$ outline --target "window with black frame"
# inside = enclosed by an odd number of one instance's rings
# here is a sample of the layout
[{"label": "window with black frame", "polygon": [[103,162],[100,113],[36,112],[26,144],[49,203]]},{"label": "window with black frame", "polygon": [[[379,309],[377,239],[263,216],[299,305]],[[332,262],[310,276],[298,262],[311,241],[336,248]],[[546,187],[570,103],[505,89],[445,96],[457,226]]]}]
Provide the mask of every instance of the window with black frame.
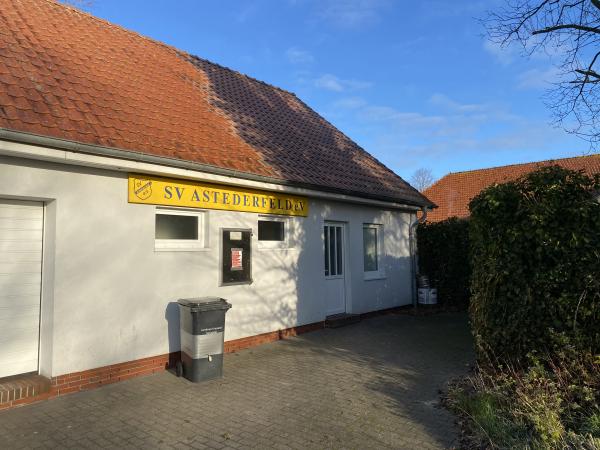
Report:
[{"label": "window with black frame", "polygon": [[285,224],[283,221],[273,220],[258,220],[258,241],[268,241],[283,242],[285,239]]}]

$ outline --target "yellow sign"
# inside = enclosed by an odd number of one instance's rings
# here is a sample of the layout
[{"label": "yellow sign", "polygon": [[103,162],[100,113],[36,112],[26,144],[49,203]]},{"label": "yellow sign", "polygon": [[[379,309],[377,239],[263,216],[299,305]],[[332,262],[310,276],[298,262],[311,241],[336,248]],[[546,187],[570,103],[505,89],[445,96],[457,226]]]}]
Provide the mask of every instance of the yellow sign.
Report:
[{"label": "yellow sign", "polygon": [[129,174],[128,199],[129,203],[138,203],[171,206],[214,209],[307,217],[308,213],[308,198],[256,190],[206,183],[155,177],[150,177],[145,175]]}]

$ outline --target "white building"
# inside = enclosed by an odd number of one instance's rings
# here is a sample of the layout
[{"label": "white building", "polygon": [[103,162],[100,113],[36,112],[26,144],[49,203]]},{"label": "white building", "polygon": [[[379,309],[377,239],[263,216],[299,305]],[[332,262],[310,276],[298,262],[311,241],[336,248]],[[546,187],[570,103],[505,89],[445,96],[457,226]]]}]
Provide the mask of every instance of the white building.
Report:
[{"label": "white building", "polygon": [[[0,16],[0,93],[0,359],[0,378],[34,371],[51,379],[59,393],[158,369],[179,347],[178,299],[210,295],[226,298],[233,306],[227,314],[225,339],[230,350],[261,341],[250,337],[284,329],[283,334],[320,325],[328,315],[343,313],[359,314],[413,303],[410,229],[418,210],[432,205],[429,201],[291,94],[51,1],[5,1]],[[86,378],[85,383],[68,385],[63,380]]]}]

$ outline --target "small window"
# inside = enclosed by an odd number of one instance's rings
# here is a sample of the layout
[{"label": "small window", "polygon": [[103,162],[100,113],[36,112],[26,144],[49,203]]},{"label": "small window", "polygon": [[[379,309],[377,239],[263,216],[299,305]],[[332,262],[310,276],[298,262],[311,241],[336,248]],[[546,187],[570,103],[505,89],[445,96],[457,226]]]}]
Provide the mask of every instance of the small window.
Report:
[{"label": "small window", "polygon": [[160,208],[156,210],[155,221],[155,250],[181,250],[179,251],[194,250],[204,248],[204,211],[195,211]]},{"label": "small window", "polygon": [[382,278],[384,275],[381,265],[382,245],[382,228],[380,225],[368,224],[363,224],[363,244],[364,266],[365,278]]},{"label": "small window", "polygon": [[258,220],[258,241],[277,241],[281,242],[285,240],[284,227],[284,222],[280,221]]},{"label": "small window", "polygon": [[265,216],[258,216],[258,249],[263,250],[273,250],[290,249],[292,245],[290,238],[293,227],[293,223],[290,218],[277,216]]},{"label": "small window", "polygon": [[363,230],[364,252],[364,271],[369,272],[378,271],[378,259],[377,236],[377,228],[373,227],[364,227]]},{"label": "small window", "polygon": [[198,226],[199,216],[193,216],[166,214],[161,213],[156,215],[156,229],[155,238],[158,239],[181,240],[198,240]]}]

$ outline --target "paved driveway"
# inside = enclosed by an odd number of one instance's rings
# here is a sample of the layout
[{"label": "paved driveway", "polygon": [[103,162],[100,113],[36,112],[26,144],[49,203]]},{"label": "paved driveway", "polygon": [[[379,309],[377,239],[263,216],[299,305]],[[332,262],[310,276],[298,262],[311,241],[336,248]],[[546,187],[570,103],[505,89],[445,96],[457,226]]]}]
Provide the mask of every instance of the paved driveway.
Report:
[{"label": "paved driveway", "polygon": [[473,357],[466,319],[463,315],[439,315],[424,317],[395,315],[372,318],[344,328],[323,330],[229,355],[225,359],[225,378],[203,384],[192,384],[167,372],[136,379],[11,410],[0,412],[0,447],[5,448],[51,447],[56,448],[249,448],[411,448],[415,449],[452,447],[457,433],[452,416],[438,405],[438,390],[449,378],[462,374]]}]

